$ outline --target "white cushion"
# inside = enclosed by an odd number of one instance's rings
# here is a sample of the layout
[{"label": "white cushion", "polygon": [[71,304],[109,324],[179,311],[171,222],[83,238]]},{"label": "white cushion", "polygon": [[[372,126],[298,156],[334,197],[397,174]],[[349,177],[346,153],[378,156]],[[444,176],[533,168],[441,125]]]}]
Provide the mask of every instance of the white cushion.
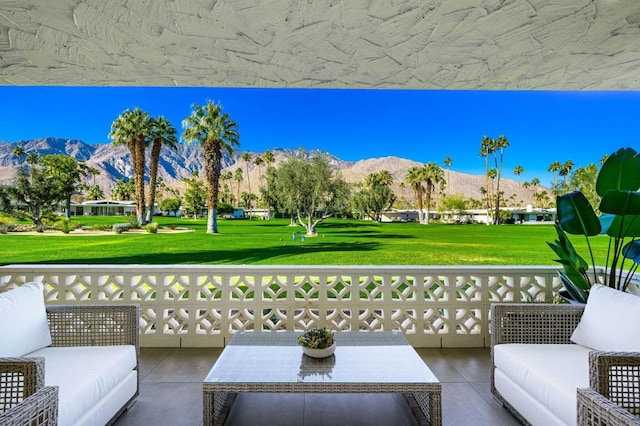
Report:
[{"label": "white cushion", "polygon": [[[496,368],[509,379],[523,388],[533,398],[566,424],[570,425],[576,423],[577,415],[577,388],[589,386],[589,377],[588,354],[592,351],[588,348],[572,344],[502,344],[494,346],[494,360]],[[508,401],[509,395],[503,395]]]},{"label": "white cushion", "polygon": [[116,346],[57,347],[44,348],[28,354],[27,357],[45,357],[45,386],[54,385],[59,387],[59,417],[58,422],[60,426],[77,424],[78,420],[130,374],[136,365],[136,358],[135,347],[130,345]]},{"label": "white cushion", "polygon": [[15,289],[0,294],[0,357],[17,357],[33,351],[51,345],[51,338],[45,308],[42,284],[33,282],[22,285]]},{"label": "white cushion", "polygon": [[640,297],[607,287],[599,284],[591,287],[583,315],[571,338],[574,343],[603,351],[640,352],[640,334],[638,330],[640,323]]}]

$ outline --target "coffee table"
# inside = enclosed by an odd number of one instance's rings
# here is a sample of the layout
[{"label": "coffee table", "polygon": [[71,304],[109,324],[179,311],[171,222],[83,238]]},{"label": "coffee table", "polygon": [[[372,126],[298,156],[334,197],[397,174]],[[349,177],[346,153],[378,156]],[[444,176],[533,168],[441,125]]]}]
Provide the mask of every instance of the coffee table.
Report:
[{"label": "coffee table", "polygon": [[404,393],[414,405],[414,413],[420,422],[433,425],[441,425],[441,385],[436,377],[400,332],[336,332],[336,350],[333,356],[322,359],[310,358],[303,354],[296,341],[301,332],[240,332],[233,337],[203,381],[203,425],[223,424],[236,393],[242,392],[329,393]]}]

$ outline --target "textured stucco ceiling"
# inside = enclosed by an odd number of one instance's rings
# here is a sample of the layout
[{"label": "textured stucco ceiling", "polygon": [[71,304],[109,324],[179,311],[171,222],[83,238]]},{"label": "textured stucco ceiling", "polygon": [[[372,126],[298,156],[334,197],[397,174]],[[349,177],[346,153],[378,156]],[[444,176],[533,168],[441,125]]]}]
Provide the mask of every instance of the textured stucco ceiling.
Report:
[{"label": "textured stucco ceiling", "polygon": [[0,85],[200,86],[467,89],[640,90],[640,0],[475,0],[394,1],[389,0],[0,0]]}]

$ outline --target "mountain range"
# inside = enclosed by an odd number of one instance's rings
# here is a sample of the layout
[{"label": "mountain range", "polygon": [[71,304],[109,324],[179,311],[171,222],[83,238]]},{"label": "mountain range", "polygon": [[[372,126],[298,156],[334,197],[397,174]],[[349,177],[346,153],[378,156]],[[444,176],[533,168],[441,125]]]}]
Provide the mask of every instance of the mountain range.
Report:
[{"label": "mountain range", "polygon": [[[20,160],[11,153],[16,146],[22,146],[26,153],[35,152],[42,154],[63,154],[71,156],[100,171],[95,178],[95,183],[101,187],[107,198],[116,181],[123,178],[131,178],[133,174],[131,157],[127,147],[115,147],[109,144],[88,144],[80,140],[47,137],[43,138],[13,142],[0,141],[0,183],[9,185],[13,181]],[[352,183],[363,182],[368,174],[385,170],[389,171],[393,177],[393,189],[401,205],[413,206],[414,192],[408,187],[401,185],[409,168],[424,164],[412,160],[395,157],[388,157],[364,159],[356,162],[344,161],[327,152],[315,150],[309,154],[326,154],[332,166],[341,172],[346,181]],[[203,176],[204,167],[202,151],[199,144],[180,145],[174,150],[163,148],[158,173],[166,185],[182,191],[184,187],[183,179],[192,176],[195,171]],[[444,169],[444,176],[448,183],[444,193],[462,194],[467,198],[481,199],[480,187],[485,185],[485,177],[481,175],[472,175]],[[250,185],[253,192],[257,192],[264,174],[264,166],[260,168],[251,162],[248,166],[240,157],[245,152],[237,151],[232,155],[225,155],[223,159],[223,174],[227,171],[235,172],[238,167],[243,168],[244,178],[240,185],[240,191],[248,191]],[[533,204],[533,190],[519,187],[518,182],[511,179],[501,179],[501,186],[506,198],[519,193],[524,204]],[[275,148],[271,150],[275,158],[274,166],[294,155],[297,150]],[[232,180],[231,184],[232,192],[236,193],[237,183]],[[252,158],[263,153],[259,152],[248,152]],[[247,166],[249,171],[247,180]]]}]

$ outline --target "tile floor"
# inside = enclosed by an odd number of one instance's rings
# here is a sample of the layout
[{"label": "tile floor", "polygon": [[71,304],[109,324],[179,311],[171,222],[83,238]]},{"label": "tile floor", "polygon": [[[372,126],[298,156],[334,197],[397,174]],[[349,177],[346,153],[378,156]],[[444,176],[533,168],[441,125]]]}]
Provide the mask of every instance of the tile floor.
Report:
[{"label": "tile floor", "polygon": [[[387,394],[289,394],[240,394],[236,399],[225,424],[234,426],[287,425],[303,426],[320,425],[414,425],[415,421],[405,400],[401,395]],[[200,348],[141,348],[140,394],[135,404],[117,420],[116,426],[175,426],[202,425],[202,398],[201,383],[222,349]],[[490,391],[489,358],[489,348],[435,348],[416,350],[442,383],[443,425],[519,425],[518,421],[494,401]]]}]

